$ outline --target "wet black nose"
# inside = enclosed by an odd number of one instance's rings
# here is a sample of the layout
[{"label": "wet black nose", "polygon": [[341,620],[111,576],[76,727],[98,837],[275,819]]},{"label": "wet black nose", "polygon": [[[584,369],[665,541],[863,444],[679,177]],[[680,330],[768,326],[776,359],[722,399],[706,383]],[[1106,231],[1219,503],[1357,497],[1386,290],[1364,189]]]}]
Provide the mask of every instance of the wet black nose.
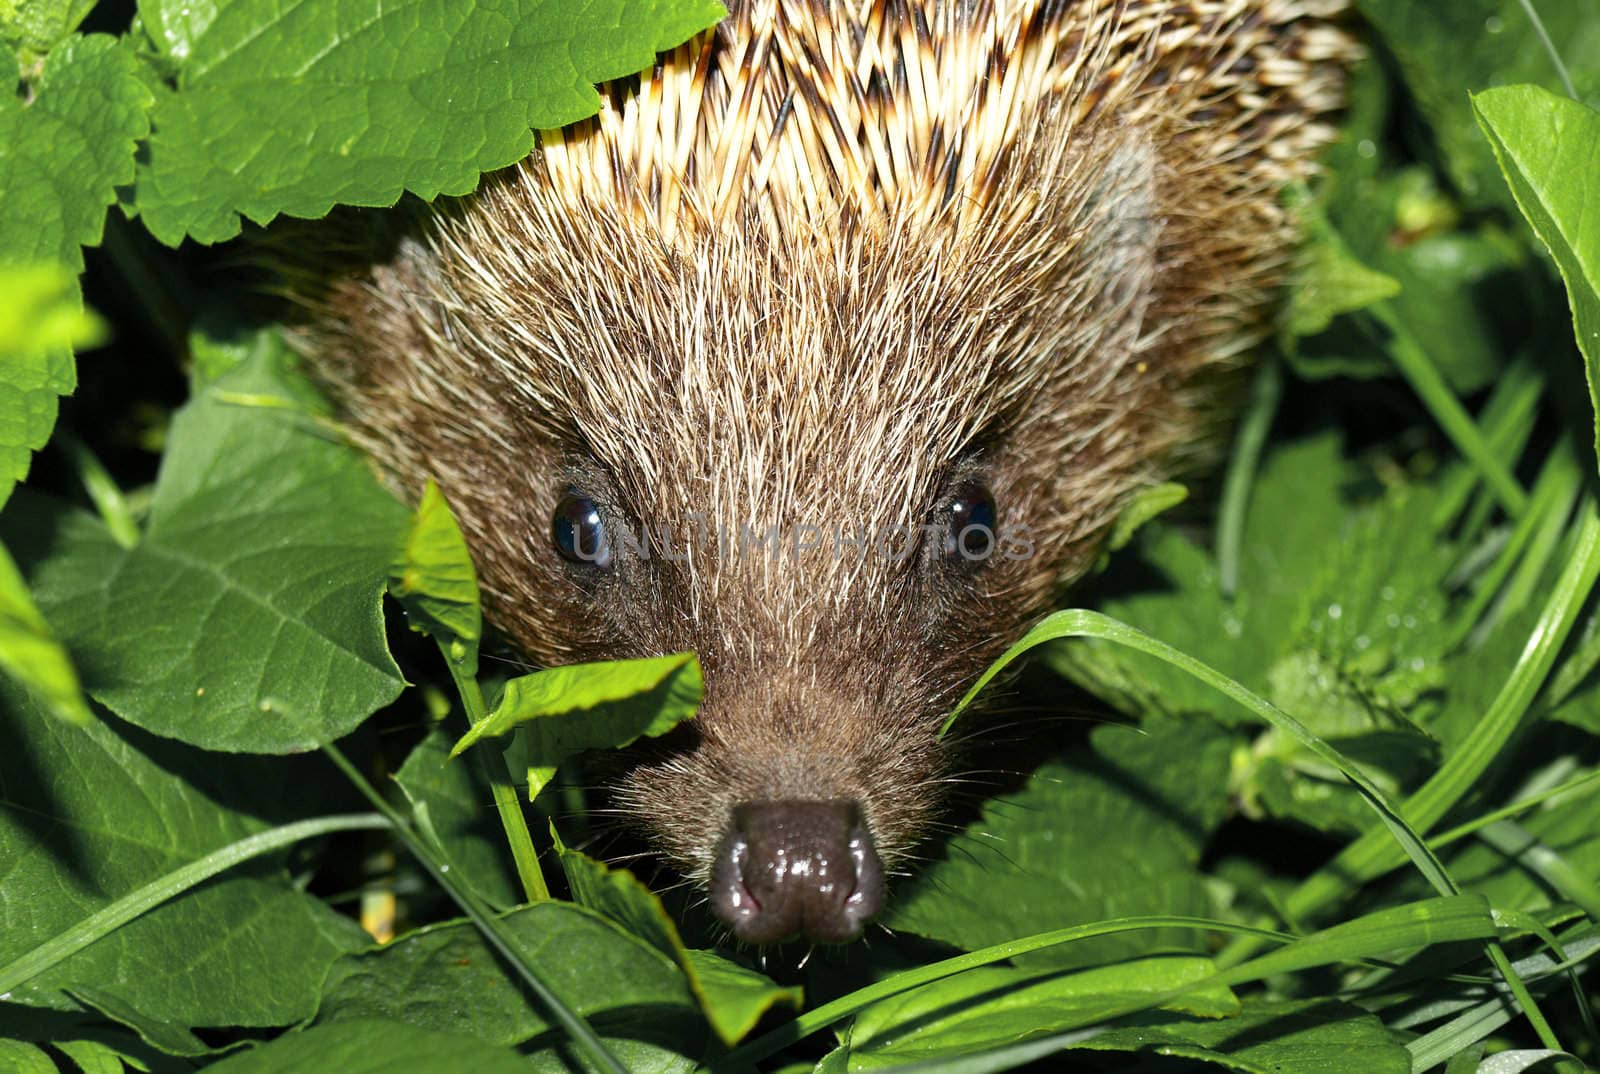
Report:
[{"label": "wet black nose", "polygon": [[859,936],[865,923],[882,907],[883,870],[856,801],[839,799],[822,801],[787,800],[748,802],[734,807],[731,823],[720,845],[711,873],[711,900],[716,913],[746,942],[768,945],[798,936],[820,943],[846,943]]}]

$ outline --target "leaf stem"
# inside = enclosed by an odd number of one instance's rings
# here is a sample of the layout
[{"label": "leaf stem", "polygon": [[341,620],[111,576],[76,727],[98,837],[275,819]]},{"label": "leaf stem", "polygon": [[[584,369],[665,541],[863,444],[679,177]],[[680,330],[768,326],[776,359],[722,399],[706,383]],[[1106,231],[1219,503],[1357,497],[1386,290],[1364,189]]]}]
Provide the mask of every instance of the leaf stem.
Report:
[{"label": "leaf stem", "polygon": [[[529,903],[549,901],[550,894],[539,863],[509,760],[504,758],[498,768],[482,750],[476,752],[480,770],[491,787],[494,802],[502,824],[522,888]],[[440,648],[462,701],[470,727],[487,720],[488,713],[481,686],[474,675],[453,658],[447,645],[441,641]]]},{"label": "leaf stem", "polygon": [[391,823],[384,815],[365,813],[327,816],[296,822],[262,831],[218,849],[147,884],[118,899],[0,969],[0,998],[135,918],[237,864],[306,839],[340,831],[387,828]]},{"label": "leaf stem", "polygon": [[464,912],[486,939],[533,992],[555,1020],[599,1068],[612,1074],[629,1073],[598,1037],[585,1019],[561,1000],[520,952],[512,935],[466,885],[459,883],[439,859],[436,853],[394,806],[381,796],[365,777],[335,745],[326,743],[321,749],[356,788],[389,822],[406,847]]}]

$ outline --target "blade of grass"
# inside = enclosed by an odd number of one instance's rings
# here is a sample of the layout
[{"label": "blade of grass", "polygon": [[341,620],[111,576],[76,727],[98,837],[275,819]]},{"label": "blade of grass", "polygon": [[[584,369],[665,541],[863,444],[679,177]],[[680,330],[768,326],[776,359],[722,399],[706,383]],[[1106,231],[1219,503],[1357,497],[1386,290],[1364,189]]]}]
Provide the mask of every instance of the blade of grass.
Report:
[{"label": "blade of grass", "polygon": [[1242,419],[1224,480],[1217,531],[1217,553],[1220,589],[1224,597],[1232,598],[1238,584],[1244,532],[1250,497],[1267,439],[1281,400],[1283,375],[1280,361],[1271,359],[1263,362],[1252,386],[1251,399]]},{"label": "blade of grass", "polygon": [[[1524,356],[1511,363],[1499,379],[1479,414],[1478,423],[1494,454],[1501,459],[1515,459],[1520,457],[1535,426],[1534,416],[1543,394],[1544,379],[1530,360]],[[1441,499],[1432,517],[1434,529],[1439,532],[1450,526],[1467,506],[1481,482],[1479,471],[1470,465],[1458,462],[1443,483]],[[1462,538],[1470,540],[1478,528],[1476,519],[1463,526]],[[1492,499],[1487,504],[1492,509]]]},{"label": "blade of grass", "polygon": [[1212,919],[1178,916],[1145,916],[1097,922],[1055,930],[995,945],[895,974],[828,1002],[731,1051],[712,1065],[713,1072],[735,1071],[775,1055],[783,1049],[854,1014],[872,1004],[960,973],[1031,952],[1085,939],[1146,929],[1183,928],[1250,936],[1269,942],[1288,943],[1296,939],[1288,934]]},{"label": "blade of grass", "polygon": [[[1455,895],[1459,890],[1437,857],[1384,794],[1361,771],[1302,723],[1230,678],[1194,658],[1130,626],[1096,612],[1080,609],[1060,612],[1046,618],[1010,648],[980,677],[944,724],[943,734],[986,684],[1029,649],[1043,642],[1073,637],[1094,637],[1152,655],[1194,676],[1245,707],[1272,726],[1284,730],[1340,772],[1352,783],[1377,813],[1388,835],[1441,895]],[[1487,954],[1523,1006],[1533,1028],[1547,1047],[1559,1047],[1549,1026],[1498,943],[1486,944]],[[1597,525],[1596,544],[1600,546],[1600,521],[1589,516]],[[1388,840],[1378,836],[1385,850],[1394,850]],[[1600,554],[1595,567],[1600,570]]]},{"label": "blade of grass", "polygon": [[1537,10],[1531,0],[1520,0],[1521,6],[1547,53],[1568,97],[1575,101],[1580,100],[1575,84],[1562,57]]},{"label": "blade of grass", "polygon": [[[1518,1013],[1505,995],[1497,995],[1467,1007],[1455,1018],[1408,1043],[1414,1074],[1420,1074],[1448,1060],[1453,1056],[1481,1041],[1510,1022]],[[1570,935],[1563,942],[1567,949],[1582,952],[1559,965],[1543,953],[1519,961],[1516,966],[1532,980],[1543,985],[1555,976],[1565,974],[1600,952],[1600,942],[1590,941],[1579,947]],[[1580,1006],[1588,1005],[1585,997],[1580,999]]]},{"label": "blade of grass", "polygon": [[66,456],[69,463],[76,472],[85,492],[112,537],[121,548],[130,549],[139,544],[142,534],[123,492],[98,458],[83,442],[68,429],[57,427],[52,440]]},{"label": "blade of grass", "polygon": [[1017,658],[1043,642],[1071,638],[1095,638],[1151,655],[1197,678],[1258,716],[1264,723],[1285,731],[1341,773],[1361,792],[1393,837],[1437,891],[1448,896],[1458,892],[1441,864],[1381,791],[1355,765],[1299,721],[1243,685],[1198,660],[1122,622],[1088,609],[1071,609],[1047,616],[997,659],[976,682],[944,724],[943,734],[983,688]]},{"label": "blade of grass", "polygon": [[0,997],[6,994],[144,913],[240,863],[301,841],[340,831],[389,828],[390,820],[379,814],[367,813],[320,817],[271,828],[224,846],[123,896],[0,969]]},{"label": "blade of grass", "polygon": [[1388,332],[1388,351],[1404,376],[1445,433],[1465,458],[1476,467],[1486,484],[1510,516],[1520,518],[1527,509],[1527,494],[1456,396],[1424,348],[1387,302],[1379,302],[1364,311]]},{"label": "blade of grass", "polygon": [[[1451,651],[1464,643],[1476,647],[1497,622],[1520,609],[1557,546],[1582,488],[1582,476],[1571,448],[1563,443],[1552,452],[1535,483],[1527,512],[1516,523],[1507,542],[1488,570],[1483,574],[1466,606],[1455,616],[1457,626],[1448,644]],[[1505,588],[1506,597],[1498,602],[1494,600],[1515,570],[1519,582]],[[1534,554],[1523,556],[1531,547]]]},{"label": "blade of grass", "polygon": [[1563,898],[1581,908],[1592,920],[1600,921],[1600,889],[1594,881],[1572,866],[1555,851],[1512,820],[1501,819],[1483,827],[1477,837],[1513,860],[1543,881]]},{"label": "blade of grass", "polygon": [[[1481,896],[1463,895],[1431,899],[1378,911],[1289,943],[1278,951],[1199,980],[1165,994],[1130,1002],[1109,1017],[1097,1015],[1101,1022],[1165,1005],[1191,992],[1222,986],[1230,987],[1278,975],[1442,943],[1489,938],[1496,933],[1488,905]],[[1087,1036],[1082,1027],[1049,1037],[978,1054],[885,1068],[910,1074],[982,1074],[1009,1069],[1047,1056]]]},{"label": "blade of grass", "polygon": [[[505,833],[517,874],[529,903],[547,901],[550,896],[532,839],[510,762],[502,752],[497,764],[488,751],[479,750],[474,753],[482,775],[491,788],[494,803]],[[470,727],[487,719],[488,713],[481,687],[475,676],[466,672],[441,639],[439,645],[463,703]]]},{"label": "blade of grass", "polygon": [[458,883],[426,840],[417,833],[407,818],[377,792],[357,768],[332,744],[322,746],[323,751],[363,796],[390,822],[401,841],[473,923],[488,942],[524,982],[571,1039],[599,1068],[612,1074],[628,1074],[627,1070],[605,1045],[585,1019],[562,1001],[521,954],[514,939],[498,919],[465,885]]},{"label": "blade of grass", "polygon": [[1527,811],[1554,797],[1571,793],[1575,795],[1592,793],[1600,788],[1600,770],[1571,780],[1476,818],[1429,839],[1429,845],[1437,851],[1466,837],[1500,820],[1510,818]]}]

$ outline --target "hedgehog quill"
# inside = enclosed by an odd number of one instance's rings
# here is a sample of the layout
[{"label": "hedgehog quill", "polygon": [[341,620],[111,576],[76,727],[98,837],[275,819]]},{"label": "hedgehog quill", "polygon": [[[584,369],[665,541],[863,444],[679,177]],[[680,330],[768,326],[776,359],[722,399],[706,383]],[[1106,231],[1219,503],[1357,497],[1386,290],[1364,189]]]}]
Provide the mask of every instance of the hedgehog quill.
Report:
[{"label": "hedgehog quill", "polygon": [[1229,379],[1263,333],[1296,233],[1279,195],[1314,170],[1357,48],[1337,24],[1343,0],[887,0],[846,4],[753,0],[640,75],[604,86],[597,117],[541,136],[535,153],[467,198],[412,211],[364,270],[322,281],[300,341],[362,446],[404,492],[436,478],[455,507],[479,567],[490,619],[528,657],[546,664],[696,650],[708,689],[690,741],[640,756],[617,786],[619,799],[673,862],[708,887],[713,910],[746,942],[848,942],[882,906],[887,881],[928,828],[951,760],[937,727],[966,686],[1093,558],[1109,523],[1137,489],[1194,462],[1226,417]]}]

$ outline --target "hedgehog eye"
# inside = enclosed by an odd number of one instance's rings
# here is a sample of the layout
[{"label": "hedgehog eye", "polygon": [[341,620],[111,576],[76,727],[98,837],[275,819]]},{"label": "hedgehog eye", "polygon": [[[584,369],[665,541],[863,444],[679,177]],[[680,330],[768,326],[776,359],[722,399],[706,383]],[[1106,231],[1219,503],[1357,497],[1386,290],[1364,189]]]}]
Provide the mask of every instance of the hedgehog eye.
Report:
[{"label": "hedgehog eye", "polygon": [[987,486],[977,481],[966,481],[956,487],[942,502],[937,521],[943,533],[941,550],[946,561],[966,565],[976,565],[989,559],[995,552],[997,511],[994,497]]},{"label": "hedgehog eye", "polygon": [[608,568],[612,561],[611,548],[599,508],[592,499],[576,491],[569,491],[558,503],[552,518],[551,529],[553,542],[560,553],[568,561],[600,568]]}]

